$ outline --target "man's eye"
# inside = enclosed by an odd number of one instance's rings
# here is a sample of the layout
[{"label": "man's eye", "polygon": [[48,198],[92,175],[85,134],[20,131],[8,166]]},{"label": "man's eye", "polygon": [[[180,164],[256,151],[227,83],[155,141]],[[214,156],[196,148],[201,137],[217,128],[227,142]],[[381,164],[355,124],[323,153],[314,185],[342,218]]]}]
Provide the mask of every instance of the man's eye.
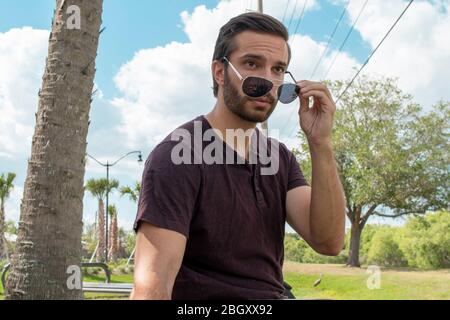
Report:
[{"label": "man's eye", "polygon": [[256,63],[252,61],[246,61],[246,65],[253,68],[254,67],[256,66]]},{"label": "man's eye", "polygon": [[283,73],[284,74],[285,73],[285,69],[282,67],[276,67],[275,70],[277,73]]}]

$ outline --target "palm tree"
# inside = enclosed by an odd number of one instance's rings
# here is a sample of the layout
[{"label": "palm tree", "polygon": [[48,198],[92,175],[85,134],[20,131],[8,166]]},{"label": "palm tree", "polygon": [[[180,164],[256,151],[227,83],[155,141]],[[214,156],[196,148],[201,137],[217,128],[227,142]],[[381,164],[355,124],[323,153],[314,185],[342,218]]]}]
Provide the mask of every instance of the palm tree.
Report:
[{"label": "palm tree", "polygon": [[118,189],[119,183],[117,180],[108,180],[104,178],[99,179],[89,179],[86,184],[86,189],[90,192],[93,197],[97,198],[98,202],[98,216],[97,220],[98,224],[97,226],[98,234],[98,243],[99,243],[96,256],[98,262],[104,261],[105,257],[106,244],[105,233],[105,210],[104,201],[106,194],[110,192],[114,189]]},{"label": "palm tree", "polygon": [[115,205],[109,205],[108,208],[108,212],[111,218],[110,223],[110,235],[109,242],[110,246],[109,249],[111,260],[115,262],[117,261],[119,252],[119,238],[118,240],[119,233],[118,226],[117,209]]},{"label": "palm tree", "polygon": [[122,196],[127,195],[129,196],[130,200],[131,200],[136,203],[138,200],[141,189],[141,183],[139,182],[135,182],[134,188],[132,188],[128,186],[122,186],[119,190]]},{"label": "palm tree", "polygon": [[3,174],[0,175],[0,259],[5,255],[6,243],[5,234],[4,236],[5,230],[5,203],[11,192],[14,186],[13,182],[16,176],[16,173],[8,173],[7,175]]},{"label": "palm tree", "polygon": [[36,114],[36,123],[22,201],[16,251],[11,258],[11,272],[7,280],[6,299],[83,299],[79,274],[82,252],[81,244],[83,204],[83,184],[85,169],[86,139],[88,131],[90,109],[95,71],[95,60],[97,53],[100,31],[103,0],[57,0],[49,40],[49,46],[42,86],[39,92],[38,110]]}]

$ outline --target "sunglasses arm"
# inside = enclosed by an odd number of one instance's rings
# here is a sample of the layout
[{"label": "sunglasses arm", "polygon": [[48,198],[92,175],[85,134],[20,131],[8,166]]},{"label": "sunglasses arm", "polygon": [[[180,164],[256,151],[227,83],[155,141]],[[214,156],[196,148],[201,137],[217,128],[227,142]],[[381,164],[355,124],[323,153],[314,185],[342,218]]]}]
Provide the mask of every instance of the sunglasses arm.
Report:
[{"label": "sunglasses arm", "polygon": [[290,71],[286,71],[285,73],[290,75],[296,85],[297,82]]},{"label": "sunglasses arm", "polygon": [[226,57],[223,57],[222,60],[228,63],[232,69],[241,81],[245,80],[244,79],[233,65]]}]

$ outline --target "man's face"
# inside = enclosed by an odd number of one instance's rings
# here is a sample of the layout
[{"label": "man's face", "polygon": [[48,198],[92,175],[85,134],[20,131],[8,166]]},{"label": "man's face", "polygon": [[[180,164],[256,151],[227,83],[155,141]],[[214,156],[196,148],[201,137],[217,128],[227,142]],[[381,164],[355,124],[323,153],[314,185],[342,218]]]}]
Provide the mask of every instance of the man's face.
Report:
[{"label": "man's face", "polygon": [[288,50],[286,42],[282,37],[248,31],[244,31],[234,38],[237,48],[228,59],[236,68],[242,77],[253,76],[259,76],[275,82],[271,91],[264,96],[259,98],[251,98],[245,95],[242,90],[242,82],[229,65],[227,69],[224,73],[224,84],[223,89],[224,101],[229,110],[241,118],[247,121],[256,123],[266,121],[272,113],[278,101],[277,92],[279,82],[283,80],[288,61]]}]

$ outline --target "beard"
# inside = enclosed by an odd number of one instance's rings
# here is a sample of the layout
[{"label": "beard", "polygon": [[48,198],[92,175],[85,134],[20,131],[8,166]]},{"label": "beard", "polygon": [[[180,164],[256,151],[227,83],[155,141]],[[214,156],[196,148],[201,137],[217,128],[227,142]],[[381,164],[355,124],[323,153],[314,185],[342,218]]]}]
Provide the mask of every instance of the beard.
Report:
[{"label": "beard", "polygon": [[238,90],[234,87],[229,78],[227,71],[225,71],[224,76],[224,101],[229,110],[234,114],[246,121],[256,123],[260,123],[266,121],[270,116],[274,110],[276,106],[278,101],[269,93],[262,97],[269,99],[270,108],[266,111],[260,111],[252,109],[247,103],[256,100],[244,95],[241,95]]}]

